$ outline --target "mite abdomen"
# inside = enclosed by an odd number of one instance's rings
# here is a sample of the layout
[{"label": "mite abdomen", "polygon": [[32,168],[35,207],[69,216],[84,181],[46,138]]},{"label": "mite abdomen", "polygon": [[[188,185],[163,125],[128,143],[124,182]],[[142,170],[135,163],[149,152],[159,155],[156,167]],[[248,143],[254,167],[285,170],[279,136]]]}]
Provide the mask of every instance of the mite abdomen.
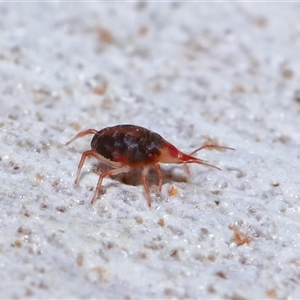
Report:
[{"label": "mite abdomen", "polygon": [[141,163],[146,164],[154,162],[161,152],[160,150],[165,140],[159,135],[141,127],[129,125],[121,125],[118,126],[106,128],[97,132],[93,138],[91,144],[92,149],[106,158],[112,161],[126,163],[134,165]]}]

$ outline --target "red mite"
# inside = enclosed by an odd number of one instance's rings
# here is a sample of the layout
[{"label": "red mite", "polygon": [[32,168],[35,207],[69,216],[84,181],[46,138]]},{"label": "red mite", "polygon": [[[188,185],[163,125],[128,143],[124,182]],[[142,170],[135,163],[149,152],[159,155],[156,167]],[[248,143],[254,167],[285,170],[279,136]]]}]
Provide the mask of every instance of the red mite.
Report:
[{"label": "red mite", "polygon": [[94,134],[91,143],[91,150],[85,151],[82,155],[78,168],[75,185],[78,183],[80,173],[86,157],[93,156],[106,165],[112,168],[101,173],[99,178],[95,192],[91,202],[93,204],[100,192],[103,179],[107,176],[114,175],[121,173],[125,173],[137,168],[143,168],[142,175],[142,180],[145,190],[147,198],[148,206],[151,207],[151,201],[150,192],[146,177],[148,172],[151,167],[155,168],[158,174],[159,183],[158,185],[161,192],[163,175],[159,163],[164,163],[183,164],[194,163],[201,164],[218,169],[221,169],[209,164],[205,161],[192,156],[196,152],[205,148],[219,148],[234,150],[233,148],[219,146],[217,145],[203,145],[188,155],[180,151],[174,146],[163,138],[158,134],[140,126],[130,125],[116,125],[118,126],[108,127],[98,131],[94,129],[89,129],[79,133],[65,145],[68,145],[76,139],[89,134]]}]

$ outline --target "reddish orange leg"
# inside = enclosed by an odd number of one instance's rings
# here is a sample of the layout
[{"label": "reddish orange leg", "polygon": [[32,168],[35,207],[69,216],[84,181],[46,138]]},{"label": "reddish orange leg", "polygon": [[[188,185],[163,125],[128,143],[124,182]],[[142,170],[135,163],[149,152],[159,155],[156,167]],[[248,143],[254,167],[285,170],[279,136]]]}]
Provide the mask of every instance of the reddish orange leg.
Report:
[{"label": "reddish orange leg", "polygon": [[97,158],[98,158],[99,154],[93,150],[88,150],[83,153],[80,161],[78,167],[77,175],[75,181],[75,185],[77,185],[79,180],[80,173],[83,166],[84,162],[87,157],[93,156]]},{"label": "reddish orange leg", "polygon": [[154,166],[158,174],[159,183],[158,188],[159,192],[161,192],[162,187],[163,175],[160,167],[159,164],[155,164]]},{"label": "reddish orange leg", "polygon": [[93,204],[97,198],[101,190],[101,187],[103,179],[107,176],[116,175],[120,173],[125,173],[130,171],[132,169],[128,166],[123,166],[125,167],[122,167],[105,171],[99,176],[99,178],[94,195],[92,199],[91,204]]},{"label": "reddish orange leg", "polygon": [[150,190],[148,185],[146,176],[147,176],[149,168],[148,167],[144,167],[142,173],[142,179],[144,187],[146,194],[148,206],[151,207],[151,203]]},{"label": "reddish orange leg", "polygon": [[97,132],[97,130],[93,129],[89,129],[87,130],[86,130],[77,134],[77,135],[65,144],[66,145],[68,145],[74,141],[78,138],[82,137],[89,134],[96,134]]},{"label": "reddish orange leg", "polygon": [[185,162],[184,165],[184,170],[187,175],[190,175],[190,170],[187,164]]}]

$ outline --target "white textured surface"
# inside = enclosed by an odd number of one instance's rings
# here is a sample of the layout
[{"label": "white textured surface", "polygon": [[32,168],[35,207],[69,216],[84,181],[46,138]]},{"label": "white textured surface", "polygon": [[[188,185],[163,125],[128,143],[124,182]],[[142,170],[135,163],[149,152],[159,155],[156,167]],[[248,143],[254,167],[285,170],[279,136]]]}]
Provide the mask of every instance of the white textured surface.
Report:
[{"label": "white textured surface", "polygon": [[[300,298],[300,194],[299,190],[300,144],[299,125],[300,99],[300,58],[300,3],[278,4],[248,3],[140,3],[127,4],[95,3],[0,3],[0,139],[1,143],[0,158],[0,298],[7,298],[193,298]],[[83,151],[89,149],[90,137],[85,137],[66,147],[62,146],[79,131],[89,128],[99,129],[121,123],[131,123],[147,127],[157,132],[182,150],[189,152],[209,139],[236,148],[235,152],[202,151],[197,156],[221,167],[222,172],[197,165],[191,166],[191,176],[187,178],[181,167],[163,166],[165,177],[161,195],[155,195],[156,174],[151,172],[153,207],[149,211],[138,173],[104,180],[105,192],[91,208],[90,202],[97,179],[93,166],[98,164],[94,159],[87,159],[79,186],[73,187],[78,162]],[[178,195],[167,196],[172,185],[178,189]],[[247,237],[244,244],[238,237],[239,232]]]}]

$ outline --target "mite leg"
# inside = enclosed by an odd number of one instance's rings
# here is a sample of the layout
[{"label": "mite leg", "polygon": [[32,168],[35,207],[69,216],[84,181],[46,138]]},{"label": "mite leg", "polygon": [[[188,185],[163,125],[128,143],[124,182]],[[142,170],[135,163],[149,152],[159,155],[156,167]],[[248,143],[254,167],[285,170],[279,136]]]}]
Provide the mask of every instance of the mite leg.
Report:
[{"label": "mite leg", "polygon": [[142,173],[142,179],[144,187],[146,194],[148,206],[151,207],[151,202],[150,191],[147,181],[147,177],[146,179],[148,172],[149,168],[148,167],[144,167]]},{"label": "mite leg", "polygon": [[93,156],[97,158],[98,158],[99,155],[93,150],[88,150],[83,153],[80,161],[78,167],[77,175],[75,181],[75,185],[77,185],[79,180],[79,176],[85,160],[88,157]]},{"label": "mite leg", "polygon": [[184,165],[184,170],[187,175],[190,175],[190,170],[187,164],[186,163],[182,164]]},{"label": "mite leg", "polygon": [[159,164],[155,164],[154,166],[158,174],[159,183],[158,188],[159,192],[161,192],[162,186],[163,175],[160,167]]},{"label": "mite leg", "polygon": [[89,134],[96,134],[97,132],[97,130],[93,129],[90,129],[86,130],[77,134],[77,135],[65,144],[66,145],[68,145],[78,138],[82,137]]},{"label": "mite leg", "polygon": [[88,150],[83,153],[80,161],[78,167],[77,175],[75,181],[75,185],[77,185],[79,180],[80,173],[83,166],[84,162],[87,157],[93,156],[99,160],[101,162],[113,168],[117,168],[121,167],[120,163],[114,162],[111,161],[98,154],[96,151],[92,150]]},{"label": "mite leg", "polygon": [[100,192],[103,179],[107,176],[116,175],[120,173],[125,173],[131,171],[131,168],[128,166],[125,166],[105,171],[99,176],[99,178],[94,195],[91,202],[92,205],[95,201]]}]

